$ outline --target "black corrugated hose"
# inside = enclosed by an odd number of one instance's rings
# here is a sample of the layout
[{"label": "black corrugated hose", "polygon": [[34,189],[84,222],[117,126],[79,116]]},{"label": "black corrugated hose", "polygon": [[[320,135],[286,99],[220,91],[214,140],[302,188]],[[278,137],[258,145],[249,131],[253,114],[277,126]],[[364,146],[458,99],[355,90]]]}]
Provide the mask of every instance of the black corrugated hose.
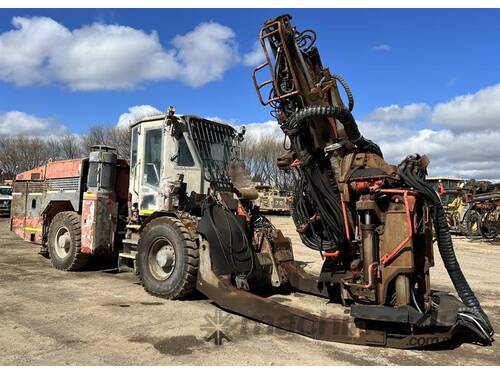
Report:
[{"label": "black corrugated hose", "polygon": [[[455,253],[451,237],[445,212],[440,197],[436,192],[425,180],[426,170],[420,164],[421,157],[418,155],[410,155],[398,166],[399,174],[403,182],[410,187],[422,194],[433,211],[433,220],[437,241],[439,251],[446,269],[458,294],[465,306],[458,311],[459,318],[465,318],[464,325],[468,326],[481,336],[488,342],[493,342],[494,331],[488,318],[471,288],[468,283],[461,269]],[[478,325],[479,330],[471,326],[471,322]]]},{"label": "black corrugated hose", "polygon": [[351,113],[354,107],[354,100],[352,92],[349,86],[342,76],[333,73],[332,78],[336,79],[343,87],[348,99],[348,109]]},{"label": "black corrugated hose", "polygon": [[383,155],[378,145],[362,136],[359,131],[358,126],[352,114],[348,109],[334,106],[311,106],[298,111],[290,119],[284,128],[288,135],[292,135],[300,131],[300,127],[304,125],[306,120],[319,117],[328,118],[334,118],[340,121],[343,125],[347,136],[350,142],[357,146],[360,151],[373,153],[383,157]]}]

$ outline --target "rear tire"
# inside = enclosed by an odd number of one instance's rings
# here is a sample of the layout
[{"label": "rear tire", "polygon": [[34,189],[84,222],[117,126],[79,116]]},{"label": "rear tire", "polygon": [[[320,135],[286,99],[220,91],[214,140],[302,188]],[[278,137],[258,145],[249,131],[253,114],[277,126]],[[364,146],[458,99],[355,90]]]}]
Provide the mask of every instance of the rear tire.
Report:
[{"label": "rear tire", "polygon": [[483,217],[481,224],[481,229],[483,237],[489,240],[495,239],[498,235],[499,231],[499,227],[498,218],[496,214],[496,209],[488,211]]},{"label": "rear tire", "polygon": [[151,220],[143,230],[138,243],[137,270],[139,278],[145,290],[152,295],[169,299],[179,299],[184,298],[192,294],[196,287],[196,280],[199,262],[198,248],[183,223],[179,219],[168,217],[162,217]]},{"label": "rear tire", "polygon": [[90,255],[81,253],[81,221],[79,213],[69,211],[65,211],[57,214],[53,219],[49,227],[48,240],[48,251],[51,262],[54,268],[65,271],[78,271],[84,269],[88,263]]},{"label": "rear tire", "polygon": [[481,232],[481,222],[482,222],[480,213],[478,211],[474,210],[470,210],[466,215],[465,220],[464,218],[464,223],[466,227],[466,236],[469,237],[480,237],[482,233]]}]

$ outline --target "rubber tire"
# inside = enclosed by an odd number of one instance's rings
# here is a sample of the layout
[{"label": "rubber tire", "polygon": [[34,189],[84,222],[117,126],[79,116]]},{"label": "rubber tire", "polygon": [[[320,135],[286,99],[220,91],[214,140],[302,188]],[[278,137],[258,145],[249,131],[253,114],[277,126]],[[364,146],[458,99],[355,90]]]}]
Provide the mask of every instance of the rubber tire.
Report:
[{"label": "rubber tire", "polygon": [[482,217],[481,226],[481,230],[482,234],[485,239],[492,240],[496,238],[498,236],[499,232],[499,226],[497,222],[491,222],[486,219],[488,219],[488,215],[493,213],[495,212],[488,212]]},{"label": "rubber tire", "polygon": [[[175,218],[169,217],[159,217],[148,223],[142,232],[137,247],[138,251],[136,269],[137,267],[138,276],[145,290],[150,294],[159,297],[169,299],[180,299],[188,297],[195,291],[199,261],[199,251],[196,243],[191,237],[187,229],[181,221]],[[175,253],[175,265],[172,274],[165,280],[159,280],[153,276],[149,268],[148,260],[151,247],[158,238],[165,238],[171,243]]]},{"label": "rubber tire", "polygon": [[[469,237],[480,237],[482,236],[481,229],[481,216],[479,212],[475,210],[470,210],[466,215],[464,219],[464,223],[466,230],[466,236]],[[472,228],[475,223],[477,225],[477,229],[474,231]]]},{"label": "rubber tire", "polygon": [[[65,211],[57,214],[53,219],[49,227],[48,240],[48,251],[51,262],[54,268],[65,271],[79,271],[84,269],[87,265],[90,258],[88,254],[81,253],[81,219],[78,213],[71,211]],[[68,252],[67,256],[63,258],[59,257],[54,247],[55,236],[58,230],[63,226],[66,227],[71,236],[72,241],[72,245]]]}]

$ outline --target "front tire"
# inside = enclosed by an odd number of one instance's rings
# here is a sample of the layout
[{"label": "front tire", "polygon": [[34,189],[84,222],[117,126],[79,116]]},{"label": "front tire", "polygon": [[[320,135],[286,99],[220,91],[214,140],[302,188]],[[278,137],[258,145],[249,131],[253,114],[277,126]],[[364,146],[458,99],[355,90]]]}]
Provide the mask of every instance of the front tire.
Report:
[{"label": "front tire", "polygon": [[198,248],[183,223],[179,219],[168,217],[161,217],[152,220],[144,229],[138,242],[137,271],[144,288],[149,294],[168,299],[180,299],[189,296],[195,289],[199,261]]},{"label": "front tire", "polygon": [[78,271],[84,269],[88,263],[89,255],[81,253],[81,227],[80,216],[77,212],[65,211],[57,214],[53,219],[49,227],[48,242],[48,251],[51,262],[54,268],[65,271]]}]

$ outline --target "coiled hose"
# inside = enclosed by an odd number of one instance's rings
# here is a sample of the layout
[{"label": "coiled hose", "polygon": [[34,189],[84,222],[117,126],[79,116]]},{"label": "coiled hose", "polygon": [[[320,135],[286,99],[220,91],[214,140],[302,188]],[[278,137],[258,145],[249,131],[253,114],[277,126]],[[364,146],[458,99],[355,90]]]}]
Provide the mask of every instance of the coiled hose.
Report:
[{"label": "coiled hose", "polygon": [[485,338],[491,341],[494,333],[492,326],[487,316],[467,281],[461,269],[455,253],[444,208],[443,207],[439,196],[435,191],[425,180],[425,170],[418,164],[421,159],[419,155],[410,155],[399,165],[398,170],[400,176],[403,182],[410,187],[421,193],[424,198],[433,210],[433,220],[437,241],[439,251],[445,267],[456,290],[465,307],[458,310],[459,315],[471,314],[481,326],[482,330],[487,334]]},{"label": "coiled hose", "polygon": [[352,92],[349,86],[342,76],[341,76],[337,74],[333,74],[332,77],[333,78],[339,82],[342,86],[343,87],[348,99],[348,109],[351,113],[354,107],[354,100]]},{"label": "coiled hose", "polygon": [[357,146],[360,151],[373,153],[383,157],[383,155],[378,145],[371,141],[365,138],[360,134],[358,126],[352,114],[348,109],[335,106],[310,106],[296,112],[285,125],[284,128],[288,135],[293,135],[300,131],[306,120],[309,120],[315,118],[334,118],[338,120],[343,124],[345,132],[350,142]]}]

